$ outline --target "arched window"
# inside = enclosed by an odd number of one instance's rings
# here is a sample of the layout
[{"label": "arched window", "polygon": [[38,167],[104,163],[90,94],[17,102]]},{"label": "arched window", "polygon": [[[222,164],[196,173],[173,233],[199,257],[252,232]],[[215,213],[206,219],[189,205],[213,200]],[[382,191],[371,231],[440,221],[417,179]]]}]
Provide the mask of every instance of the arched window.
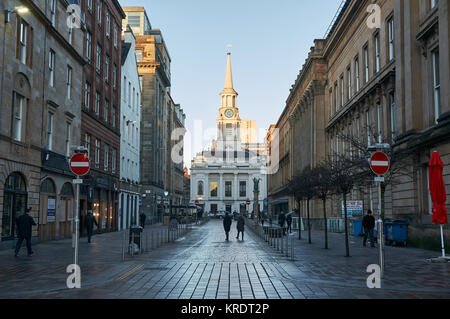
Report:
[{"label": "arched window", "polygon": [[236,105],[236,97],[234,96],[232,97],[233,105],[231,106],[235,107]]},{"label": "arched window", "polygon": [[41,184],[40,190],[41,192],[46,193],[54,194],[56,193],[56,189],[54,184],[52,180],[48,178]]},{"label": "arched window", "polygon": [[8,177],[5,184],[5,188],[6,190],[19,191],[26,191],[26,186],[25,181],[23,177],[20,173],[16,172],[15,172],[8,176]]},{"label": "arched window", "polygon": [[204,192],[203,181],[199,181],[198,184],[197,196],[198,195],[204,195]]},{"label": "arched window", "polygon": [[69,183],[65,183],[62,188],[61,191],[60,195],[62,196],[73,197],[73,189],[71,184]]}]

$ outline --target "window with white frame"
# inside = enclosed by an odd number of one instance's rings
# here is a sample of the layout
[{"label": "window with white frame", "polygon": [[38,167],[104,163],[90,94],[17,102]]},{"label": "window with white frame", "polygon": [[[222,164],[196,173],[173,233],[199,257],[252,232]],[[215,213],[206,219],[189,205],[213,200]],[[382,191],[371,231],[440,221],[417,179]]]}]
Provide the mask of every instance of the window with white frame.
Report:
[{"label": "window with white frame", "polygon": [[85,89],[84,102],[85,108],[89,109],[90,107],[90,102],[91,86],[89,82],[86,82],[85,85]]},{"label": "window with white frame", "polygon": [[20,19],[20,34],[18,38],[19,40],[18,42],[19,54],[17,57],[23,64],[27,64],[27,56],[28,34],[29,28],[28,24],[23,21],[23,19]]},{"label": "window with white frame", "polygon": [[375,57],[375,71],[377,74],[380,70],[380,40],[378,32],[374,37],[374,41]]},{"label": "window with white frame", "polygon": [[379,102],[377,102],[377,123],[378,143],[382,143],[382,129],[383,125],[382,120],[382,112],[381,103]]},{"label": "window with white frame", "polygon": [[363,50],[364,54],[364,78],[366,84],[369,80],[369,57],[368,46],[366,45]]},{"label": "window with white frame", "polygon": [[50,19],[53,26],[55,25],[56,11],[56,0],[50,0],[50,11],[51,19]]},{"label": "window with white frame", "polygon": [[391,133],[392,139],[395,139],[396,135],[396,119],[395,100],[395,94],[396,93],[393,92],[389,93],[390,114],[391,126]]},{"label": "window with white frame", "polygon": [[53,126],[54,114],[52,111],[48,111],[47,120],[47,146],[48,150],[52,150],[53,148]]},{"label": "window with white frame", "polygon": [[54,87],[55,73],[55,52],[52,50],[50,50],[49,55],[49,85],[50,87]]},{"label": "window with white frame", "polygon": [[348,98],[351,99],[352,97],[352,79],[351,68],[352,67],[348,66],[347,71],[347,82]]},{"label": "window with white frame", "polygon": [[109,145],[105,143],[104,146],[104,170],[107,171],[109,170]]},{"label": "window with white frame", "polygon": [[106,13],[106,27],[105,25],[106,31],[106,36],[109,40],[110,36],[110,31],[111,27],[110,22],[110,14],[109,9]]},{"label": "window with white frame", "polygon": [[336,80],[334,87],[335,95],[334,103],[335,113],[338,111],[338,105],[339,101],[338,94],[338,84]]},{"label": "window with white frame", "polygon": [[72,98],[72,69],[69,65],[67,68],[67,97],[70,101]]},{"label": "window with white frame", "polygon": [[99,25],[100,26],[101,26],[102,20],[102,0],[98,0],[97,5],[97,21]]},{"label": "window with white frame", "polygon": [[91,62],[91,58],[92,44],[92,34],[90,32],[86,32],[86,53],[85,51],[86,58],[89,64]]},{"label": "window with white frame", "polygon": [[70,144],[71,138],[71,124],[70,122],[66,122],[66,136],[65,151],[66,157],[68,157],[70,156],[70,152],[71,142]]},{"label": "window with white frame", "polygon": [[340,107],[342,108],[344,105],[344,96],[345,92],[344,83],[344,77],[345,76],[341,75],[340,80],[340,89],[341,99],[340,103],[341,101]]},{"label": "window with white frame", "polygon": [[97,52],[96,61],[96,70],[99,74],[101,70],[101,47],[98,43],[97,46],[96,54]]},{"label": "window with white frame", "polygon": [[104,69],[105,77],[105,81],[108,82],[109,82],[109,69],[110,57],[107,55],[106,54],[105,61],[105,71]]},{"label": "window with white frame", "polygon": [[367,141],[369,147],[371,144],[371,128],[370,117],[370,113],[368,109],[366,112],[366,129]]},{"label": "window with white frame", "polygon": [[332,116],[334,112],[333,99],[333,91],[331,87],[329,88],[329,92],[330,108],[330,117]]},{"label": "window with white frame", "polygon": [[105,122],[108,122],[109,105],[109,103],[108,99],[105,99],[104,103],[104,107],[103,114]]},{"label": "window with white frame", "polygon": [[391,17],[388,21],[388,38],[389,56],[389,61],[393,60],[395,56],[394,45],[394,19],[392,18]]},{"label": "window with white frame", "polygon": [[434,107],[435,121],[437,124],[440,114],[441,110],[440,103],[440,73],[439,64],[440,66],[439,59],[439,49],[435,49],[437,50],[432,51],[433,75],[433,88],[434,96],[433,94],[434,102]]},{"label": "window with white frame", "polygon": [[87,133],[85,133],[85,145],[84,145],[87,150],[88,154],[87,152],[88,159],[89,158],[91,142],[91,136]]},{"label": "window with white frame", "polygon": [[22,96],[18,94],[15,94],[14,120],[13,127],[13,139],[16,141],[21,141],[25,134],[25,126],[26,120],[25,122],[26,108],[26,99]]},{"label": "window with white frame", "polygon": [[96,115],[98,116],[100,111],[100,94],[97,90],[96,92],[95,101],[95,110],[94,110]]},{"label": "window with white frame", "polygon": [[92,13],[92,0],[87,0],[87,7],[89,12]]},{"label": "window with white frame", "polygon": [[114,47],[117,48],[118,40],[118,26],[115,22],[114,24],[114,28],[113,33],[114,31],[113,37],[114,35],[113,43],[114,41]]},{"label": "window with white frame", "polygon": [[354,64],[355,76],[355,92],[359,92],[360,87],[360,83],[359,66],[359,58],[357,57],[356,56]]},{"label": "window with white frame", "polygon": [[96,139],[95,144],[95,167],[97,168],[99,167],[100,159],[100,151],[101,143],[99,139]]},{"label": "window with white frame", "polygon": [[117,87],[117,67],[115,63],[114,62],[113,69],[113,80],[112,78],[113,82],[113,89],[115,90]]}]

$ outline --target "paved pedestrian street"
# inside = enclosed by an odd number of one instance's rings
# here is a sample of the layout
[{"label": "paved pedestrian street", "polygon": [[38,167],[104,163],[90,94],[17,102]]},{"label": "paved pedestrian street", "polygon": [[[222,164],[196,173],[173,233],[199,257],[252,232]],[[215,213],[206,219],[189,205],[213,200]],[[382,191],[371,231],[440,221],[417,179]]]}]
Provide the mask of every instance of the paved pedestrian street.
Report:
[{"label": "paved pedestrian street", "polygon": [[[29,258],[23,253],[15,259],[12,251],[0,251],[0,298],[98,298],[207,299],[284,299],[353,298],[357,299],[378,298],[450,298],[450,264],[434,264],[427,262],[427,258],[434,257],[439,253],[412,248],[386,247],[386,270],[381,289],[369,289],[366,285],[367,276],[366,269],[369,264],[378,262],[378,248],[363,248],[360,238],[350,237],[352,257],[345,258],[343,234],[330,234],[330,250],[323,250],[322,232],[313,232],[312,244],[308,244],[306,231],[302,233],[303,238],[300,242],[296,233],[289,236],[295,239],[294,260],[271,247],[247,226],[244,241],[236,239],[236,225],[233,221],[230,241],[226,243],[221,220],[212,220],[203,225],[194,225],[191,231],[175,241],[153,249],[149,248],[149,252],[122,260],[122,232],[94,236],[92,245],[87,245],[85,237],[80,240],[81,289],[67,289],[65,268],[72,263],[71,240],[66,240],[34,245],[35,256]],[[164,228],[157,227],[145,229],[148,235]]]}]

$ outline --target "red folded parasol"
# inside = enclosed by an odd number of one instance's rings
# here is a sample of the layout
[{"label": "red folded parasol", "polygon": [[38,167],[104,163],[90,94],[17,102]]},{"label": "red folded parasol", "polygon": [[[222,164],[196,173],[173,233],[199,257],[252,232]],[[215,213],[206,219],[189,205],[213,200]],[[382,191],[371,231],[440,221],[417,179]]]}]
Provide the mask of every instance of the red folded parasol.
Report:
[{"label": "red folded parasol", "polygon": [[446,208],[445,204],[446,200],[446,193],[445,186],[443,178],[443,167],[444,165],[438,152],[433,152],[432,156],[429,163],[429,185],[431,198],[433,202],[432,213],[432,224],[448,224],[448,220]]}]

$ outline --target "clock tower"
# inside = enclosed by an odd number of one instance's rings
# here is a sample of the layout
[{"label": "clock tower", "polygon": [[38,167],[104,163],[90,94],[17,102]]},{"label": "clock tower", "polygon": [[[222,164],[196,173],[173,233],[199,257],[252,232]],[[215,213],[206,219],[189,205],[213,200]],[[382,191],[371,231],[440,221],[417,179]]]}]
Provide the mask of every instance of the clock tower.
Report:
[{"label": "clock tower", "polygon": [[238,151],[241,149],[240,132],[240,123],[239,110],[237,107],[237,99],[238,93],[234,90],[233,86],[231,64],[231,53],[227,52],[227,67],[226,72],[225,87],[220,94],[221,100],[221,105],[219,111],[219,115],[217,119],[217,127],[218,131],[217,148],[220,151]]}]

